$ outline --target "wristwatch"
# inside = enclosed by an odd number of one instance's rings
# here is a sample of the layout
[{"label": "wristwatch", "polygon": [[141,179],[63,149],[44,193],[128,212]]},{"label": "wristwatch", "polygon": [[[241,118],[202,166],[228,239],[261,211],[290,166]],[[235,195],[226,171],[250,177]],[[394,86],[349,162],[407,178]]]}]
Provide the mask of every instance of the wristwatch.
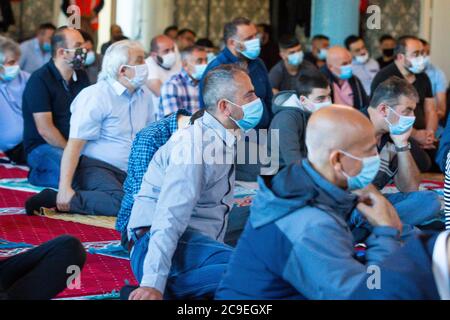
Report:
[{"label": "wristwatch", "polygon": [[395,149],[397,153],[409,151],[411,150],[411,143],[408,143],[407,145],[400,147],[399,147],[395,145]]}]

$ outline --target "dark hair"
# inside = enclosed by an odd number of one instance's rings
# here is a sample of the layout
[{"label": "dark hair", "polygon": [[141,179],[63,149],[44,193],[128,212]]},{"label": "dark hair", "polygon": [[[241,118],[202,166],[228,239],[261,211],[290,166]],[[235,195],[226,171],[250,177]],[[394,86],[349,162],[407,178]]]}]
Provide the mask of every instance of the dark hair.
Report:
[{"label": "dark hair", "polygon": [[195,46],[190,46],[186,48],[180,52],[181,56],[181,59],[184,60],[186,59],[186,56],[190,55],[195,51],[205,52],[205,50],[204,48],[200,46],[194,45]]},{"label": "dark hair", "polygon": [[300,43],[298,39],[293,35],[284,35],[280,38],[279,43],[279,48],[282,49],[289,49],[297,46],[301,44]]},{"label": "dark hair", "polygon": [[312,39],[312,41],[319,40],[325,40],[329,41],[330,40],[329,37],[326,36],[322,34],[317,34],[319,35],[315,35]]},{"label": "dark hair", "polygon": [[214,44],[213,43],[210,39],[206,38],[200,38],[202,39],[198,39],[195,44],[198,46],[199,46],[207,48],[214,48]]},{"label": "dark hair", "polygon": [[170,25],[172,26],[167,26],[169,27],[165,28],[164,33],[166,35],[168,35],[169,32],[173,31],[177,31],[178,34],[178,26],[174,25]]},{"label": "dark hair", "polygon": [[308,70],[300,73],[300,74],[295,82],[295,90],[298,96],[306,96],[310,95],[315,88],[325,89],[329,87],[329,83],[327,79],[321,72],[312,70]]},{"label": "dark hair", "polygon": [[410,35],[406,35],[401,37],[397,40],[397,44],[394,53],[396,57],[399,54],[406,54],[406,52],[407,42],[410,40],[415,40],[420,41],[418,37]]},{"label": "dark hair", "polygon": [[401,97],[407,97],[414,100],[418,103],[419,96],[416,90],[413,85],[406,80],[398,77],[397,76],[393,76],[379,85],[374,92],[371,100],[370,105],[373,109],[374,108],[378,107],[381,103],[385,103],[389,106],[393,107],[397,106]]},{"label": "dark hair", "polygon": [[79,31],[81,34],[85,42],[89,42],[88,41],[92,43],[95,48],[95,43],[92,36],[87,32],[83,30],[79,30]]},{"label": "dark hair", "polygon": [[251,24],[251,21],[247,18],[243,17],[239,17],[225,24],[224,29],[224,41],[226,45],[227,41],[236,35],[238,27],[242,25],[247,25],[247,26]]},{"label": "dark hair", "polygon": [[429,42],[422,38],[418,39],[421,41],[424,46],[429,45]]},{"label": "dark hair", "polygon": [[63,26],[61,27],[56,29],[56,30],[51,39],[52,55],[53,59],[54,57],[55,59],[57,50],[61,48],[66,48],[67,46],[67,40],[66,35],[65,33],[68,28],[67,26]]},{"label": "dark hair", "polygon": [[272,29],[271,25],[265,23],[261,23],[257,25],[257,27],[261,27],[264,31],[266,33],[270,35],[272,34]]},{"label": "dark hair", "polygon": [[386,34],[382,35],[379,39],[379,43],[381,43],[387,40],[391,40],[396,41],[394,37],[388,34]]},{"label": "dark hair", "polygon": [[362,37],[354,35],[350,35],[350,36],[346,38],[345,43],[345,47],[349,50],[350,50],[350,46],[355,43],[359,41],[359,40],[363,40]]},{"label": "dark hair", "polygon": [[55,31],[57,29],[55,25],[51,23],[43,23],[39,25],[38,30],[38,31],[51,30]]},{"label": "dark hair", "polygon": [[186,33],[190,33],[196,37],[196,33],[192,30],[187,28],[182,28],[184,29],[179,30],[177,36],[180,36],[185,34]]}]

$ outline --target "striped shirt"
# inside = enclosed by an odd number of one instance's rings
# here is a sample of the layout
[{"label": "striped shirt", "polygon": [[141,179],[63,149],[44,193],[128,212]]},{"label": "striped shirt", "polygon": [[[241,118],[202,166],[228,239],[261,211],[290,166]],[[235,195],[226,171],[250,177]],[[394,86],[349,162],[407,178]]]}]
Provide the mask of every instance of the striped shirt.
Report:
[{"label": "striped shirt", "polygon": [[161,98],[159,108],[159,113],[158,115],[160,119],[167,115],[172,113],[180,109],[184,109],[188,111],[192,114],[199,110],[200,105],[199,100],[199,82],[191,78],[184,69],[181,72],[173,76],[166,82],[165,82],[161,88]]},{"label": "striped shirt", "polygon": [[447,156],[446,169],[445,174],[444,195],[445,209],[444,207],[446,229],[450,231],[450,151]]}]

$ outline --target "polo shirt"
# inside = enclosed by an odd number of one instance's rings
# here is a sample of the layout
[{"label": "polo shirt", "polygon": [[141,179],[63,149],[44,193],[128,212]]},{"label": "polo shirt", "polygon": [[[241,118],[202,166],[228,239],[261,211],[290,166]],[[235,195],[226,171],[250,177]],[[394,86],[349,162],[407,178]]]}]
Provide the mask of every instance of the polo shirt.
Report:
[{"label": "polo shirt", "polygon": [[[425,113],[424,107],[425,99],[429,98],[433,98],[432,86],[429,78],[425,72],[420,74],[416,74],[416,80],[412,84],[416,89],[419,95],[419,101],[415,111],[416,121],[413,127],[418,130],[422,130],[426,128]],[[377,74],[372,83],[371,91],[372,95],[378,86],[378,85],[392,77],[396,76],[400,78],[405,79],[395,63],[393,63],[382,69],[378,74]]]},{"label": "polo shirt", "polygon": [[270,82],[273,88],[281,91],[296,90],[296,83],[301,72],[306,71],[304,70],[310,71],[314,71],[318,72],[318,70],[313,64],[308,61],[304,60],[299,66],[296,74],[294,75],[290,74],[287,69],[283,60],[281,60],[270,70],[269,77]]},{"label": "polo shirt", "polygon": [[22,105],[24,121],[24,148],[27,155],[35,148],[46,143],[39,133],[33,115],[35,113],[51,112],[54,125],[60,132],[64,138],[68,139],[70,127],[70,105],[79,92],[90,85],[87,74],[82,70],[76,71],[76,82],[72,79],[68,82],[66,82],[55,65],[52,58],[49,62],[32,74],[26,86],[23,97],[23,105]]}]

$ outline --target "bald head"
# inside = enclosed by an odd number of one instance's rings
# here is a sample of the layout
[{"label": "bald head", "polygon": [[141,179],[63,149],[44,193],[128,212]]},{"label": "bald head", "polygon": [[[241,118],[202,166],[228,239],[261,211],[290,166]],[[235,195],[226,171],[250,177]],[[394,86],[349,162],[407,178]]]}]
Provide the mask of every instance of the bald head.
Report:
[{"label": "bald head", "polygon": [[308,159],[314,164],[322,166],[328,161],[332,152],[336,150],[343,150],[352,154],[358,157],[365,157],[371,152],[376,144],[374,127],[368,118],[354,108],[344,106],[334,105],[330,107],[321,109],[313,114],[309,120],[306,132],[306,143],[308,150]]},{"label": "bald head", "polygon": [[338,78],[341,73],[341,67],[347,65],[351,65],[352,61],[352,56],[350,52],[346,48],[338,46],[334,46],[336,47],[333,47],[328,50],[327,61],[327,65],[331,72],[332,71]]},{"label": "bald head", "polygon": [[151,42],[151,46],[150,51],[160,56],[172,52],[174,52],[175,48],[175,42],[169,37],[165,35],[159,35],[155,37],[154,37]]}]

